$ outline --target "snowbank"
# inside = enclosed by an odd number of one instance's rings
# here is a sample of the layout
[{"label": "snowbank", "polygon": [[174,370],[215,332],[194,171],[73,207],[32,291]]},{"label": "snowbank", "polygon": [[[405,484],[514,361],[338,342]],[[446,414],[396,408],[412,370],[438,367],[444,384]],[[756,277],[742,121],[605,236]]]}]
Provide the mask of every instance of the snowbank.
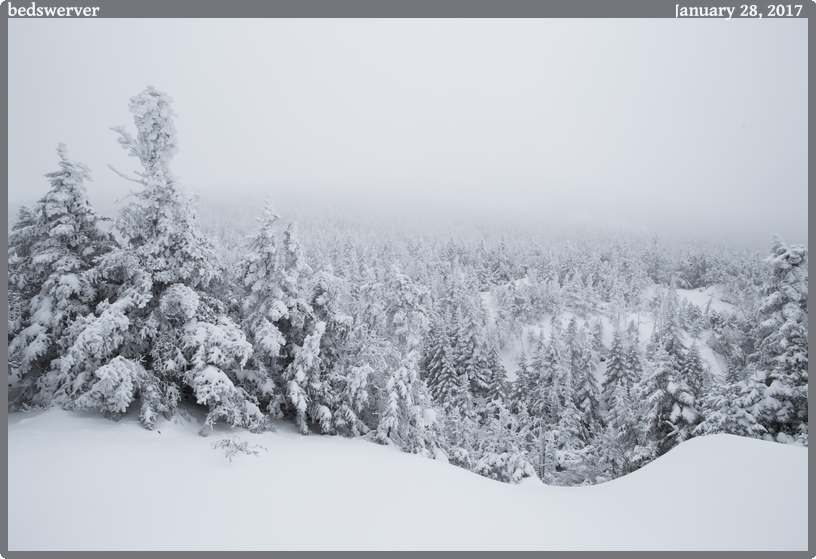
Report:
[{"label": "snowbank", "polygon": [[[252,434],[219,423],[209,438],[198,437],[196,423],[160,421],[155,432],[143,429],[131,413],[115,424],[94,413],[73,413],[56,410],[10,414],[8,430],[8,541],[10,550],[132,550],[357,549],[576,549],[807,550],[807,449],[725,435],[692,439],[634,474],[597,486],[569,488],[548,487],[534,480],[516,486],[499,483],[436,460],[430,460],[356,439],[299,435],[293,425],[279,422],[277,433]],[[211,443],[235,435],[266,448],[258,457],[240,454],[230,462]],[[778,525],[767,518],[785,518]]]}]

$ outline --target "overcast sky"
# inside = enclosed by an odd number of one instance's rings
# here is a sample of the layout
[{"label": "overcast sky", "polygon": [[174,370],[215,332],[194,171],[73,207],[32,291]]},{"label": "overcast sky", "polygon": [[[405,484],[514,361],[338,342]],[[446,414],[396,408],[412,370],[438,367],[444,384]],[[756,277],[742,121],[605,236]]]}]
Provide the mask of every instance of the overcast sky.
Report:
[{"label": "overcast sky", "polygon": [[173,96],[181,151],[173,165],[189,190],[254,201],[262,193],[326,190],[343,197],[373,192],[384,198],[406,197],[564,216],[698,226],[713,225],[768,235],[778,231],[790,242],[807,242],[807,20],[206,20],[20,19],[8,21],[9,204],[32,203],[49,188],[44,174],[57,168],[56,144],[66,142],[70,156],[92,167],[94,182],[87,184],[91,199],[104,212],[132,186],[107,168],[108,163],[125,172],[137,168],[108,127],[122,124],[134,130],[127,100],[151,84]]}]

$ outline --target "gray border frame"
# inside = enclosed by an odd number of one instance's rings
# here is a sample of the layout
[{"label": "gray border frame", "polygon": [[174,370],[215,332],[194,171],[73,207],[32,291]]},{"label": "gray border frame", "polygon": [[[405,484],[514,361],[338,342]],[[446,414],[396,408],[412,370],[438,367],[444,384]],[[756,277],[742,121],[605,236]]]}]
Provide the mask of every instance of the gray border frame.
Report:
[{"label": "gray border frame", "polygon": [[[504,18],[508,17],[567,18],[675,18],[675,5],[696,6],[741,6],[746,1],[676,0],[563,0],[556,2],[541,0],[276,0],[264,3],[248,0],[90,0],[79,2],[60,0],[34,1],[41,6],[60,6],[83,5],[101,7],[96,18],[273,18],[296,17],[425,17]],[[684,552],[612,552],[611,557],[683,557],[691,555],[739,557],[814,557],[816,546],[810,540],[808,552],[758,552],[692,553]],[[170,552],[59,552],[59,557],[148,557],[170,555]],[[8,103],[8,25],[2,27],[0,39],[3,52],[4,84],[2,94]],[[45,552],[9,552],[7,548],[8,520],[6,515],[6,538],[0,556],[8,558],[56,556]],[[771,516],[758,520],[757,529],[784,530],[784,517]],[[512,554],[527,557],[578,556],[591,555],[587,552],[530,552]],[[816,13],[816,1],[798,0],[803,6],[799,19],[806,18]],[[225,552],[179,552],[172,556],[206,557],[224,557]],[[249,552],[241,556],[303,556],[304,552],[292,553]],[[33,2],[16,0],[10,3],[16,7],[28,7]],[[8,269],[4,266],[3,271],[6,281],[2,286],[7,298]],[[8,154],[3,159],[4,176],[8,177]],[[3,401],[8,401],[7,385],[2,386]],[[2,440],[8,441],[6,415]],[[478,556],[501,556],[495,552],[474,554]],[[356,557],[361,553],[345,552],[341,556]],[[759,9],[766,12],[768,4],[756,3]],[[7,334],[8,325],[0,320],[0,325]],[[1,466],[8,476],[7,459]],[[8,131],[8,113],[4,113],[3,117]],[[0,8],[7,16],[7,9],[0,0]],[[8,236],[3,243],[6,253],[8,249]],[[812,119],[809,115],[809,131],[813,128]],[[8,216],[8,197],[4,201]],[[7,363],[9,354],[6,348],[5,357]],[[808,50],[811,55],[813,47],[809,44]],[[445,554],[466,556],[460,553]],[[8,316],[8,304],[4,308]]]}]

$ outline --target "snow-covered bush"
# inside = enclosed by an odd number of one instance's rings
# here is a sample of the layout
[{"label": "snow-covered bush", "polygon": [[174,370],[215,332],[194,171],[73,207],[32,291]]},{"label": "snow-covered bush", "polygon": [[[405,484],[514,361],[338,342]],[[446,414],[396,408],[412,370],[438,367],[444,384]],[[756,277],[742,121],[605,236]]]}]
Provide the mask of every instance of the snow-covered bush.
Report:
[{"label": "snow-covered bush", "polygon": [[250,446],[248,442],[240,437],[235,436],[230,439],[223,439],[213,442],[211,446],[215,449],[225,449],[225,455],[230,461],[240,452],[249,455],[259,456],[260,450],[268,451],[268,449],[259,445],[254,445]]},{"label": "snow-covered bush", "polygon": [[508,483],[519,483],[524,477],[535,477],[535,470],[524,451],[520,439],[520,427],[517,421],[503,405],[496,403],[498,417],[491,417],[486,427],[481,434],[478,444],[478,458],[472,468],[474,472],[489,478]]},{"label": "snow-covered bush", "polygon": [[267,426],[267,419],[258,406],[243,389],[237,388],[228,376],[215,366],[209,365],[200,370],[190,372],[185,375],[188,384],[193,388],[198,403],[207,406],[210,410],[206,418],[205,423],[200,432],[203,437],[211,432],[216,420],[221,419],[230,423],[235,426],[243,426],[254,432],[263,431]]},{"label": "snow-covered bush", "polygon": [[182,284],[173,284],[165,290],[161,298],[159,306],[159,311],[162,317],[174,326],[185,324],[194,317],[199,306],[200,298],[196,292]]},{"label": "snow-covered bush", "polygon": [[91,409],[99,409],[116,418],[126,411],[133,400],[136,388],[140,385],[145,375],[145,371],[140,365],[118,355],[108,363],[100,367],[94,371],[94,378],[89,390],[81,394],[73,403],[73,407],[78,410]]}]

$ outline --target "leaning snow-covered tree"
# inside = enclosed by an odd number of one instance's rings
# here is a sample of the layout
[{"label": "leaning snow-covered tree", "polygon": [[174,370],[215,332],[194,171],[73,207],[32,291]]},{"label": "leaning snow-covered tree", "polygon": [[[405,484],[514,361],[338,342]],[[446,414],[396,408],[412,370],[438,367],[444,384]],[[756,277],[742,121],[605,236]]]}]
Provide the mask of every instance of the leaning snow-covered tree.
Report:
[{"label": "leaning snow-covered tree", "polygon": [[141,421],[151,429],[157,414],[173,415],[181,398],[187,396],[210,409],[202,434],[206,434],[218,417],[254,429],[263,428],[265,420],[252,396],[235,384],[235,370],[243,367],[252,352],[242,331],[228,318],[225,305],[213,295],[212,287],[223,274],[211,245],[201,233],[195,219],[191,201],[170,168],[170,162],[178,150],[170,96],[151,87],[129,100],[137,131],[135,138],[122,127],[113,128],[120,136],[118,142],[143,166],[134,182],[142,187],[133,194],[134,200],[122,209],[117,224],[119,247],[100,258],[97,273],[106,281],[105,298],[92,313],[75,321],[67,330],[67,342],[58,368],[51,372],[42,387],[54,395],[54,402],[76,409],[101,408],[112,414],[124,412],[136,396],[141,400]]}]

